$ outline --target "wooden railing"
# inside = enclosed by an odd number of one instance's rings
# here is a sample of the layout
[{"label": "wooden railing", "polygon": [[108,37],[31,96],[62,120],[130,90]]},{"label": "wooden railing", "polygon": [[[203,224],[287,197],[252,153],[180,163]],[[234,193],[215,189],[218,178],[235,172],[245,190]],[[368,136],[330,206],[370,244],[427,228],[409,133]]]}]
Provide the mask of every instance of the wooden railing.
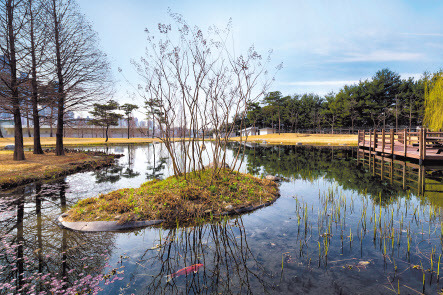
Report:
[{"label": "wooden railing", "polygon": [[405,157],[409,157],[421,160],[427,159],[427,155],[429,154],[433,160],[439,160],[441,154],[441,160],[443,160],[443,132],[431,132],[425,129],[421,129],[417,131],[411,132],[406,129],[401,131],[396,132],[393,130],[388,131],[382,130],[381,131],[373,130],[369,131],[359,130],[358,135],[358,143],[359,147],[367,148],[371,151],[379,152],[383,154],[398,155]]}]

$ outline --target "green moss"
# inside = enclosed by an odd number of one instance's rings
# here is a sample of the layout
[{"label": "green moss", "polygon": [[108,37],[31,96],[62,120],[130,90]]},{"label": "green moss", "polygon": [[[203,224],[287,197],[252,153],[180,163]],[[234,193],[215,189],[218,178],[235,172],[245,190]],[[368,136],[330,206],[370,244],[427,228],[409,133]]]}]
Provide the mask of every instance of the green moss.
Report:
[{"label": "green moss", "polygon": [[117,220],[121,222],[132,220],[149,220],[160,219],[165,220],[165,225],[175,226],[177,222],[184,224],[194,223],[198,220],[203,220],[227,211],[226,207],[235,209],[251,205],[256,206],[274,200],[278,197],[278,188],[275,182],[258,178],[248,174],[244,174],[226,169],[216,176],[211,168],[201,171],[189,173],[186,177],[172,177],[162,180],[152,180],[142,184],[139,188],[122,189],[94,198],[89,198],[79,201],[68,213],[68,220],[75,221]]}]

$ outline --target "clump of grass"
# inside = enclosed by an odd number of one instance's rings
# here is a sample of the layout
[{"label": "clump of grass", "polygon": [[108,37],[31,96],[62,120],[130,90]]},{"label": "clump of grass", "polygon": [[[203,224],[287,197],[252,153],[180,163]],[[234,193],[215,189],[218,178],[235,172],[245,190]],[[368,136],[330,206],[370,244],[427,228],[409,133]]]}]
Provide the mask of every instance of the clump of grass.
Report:
[{"label": "clump of grass", "polygon": [[199,220],[213,216],[217,216],[224,212],[249,206],[254,206],[273,201],[278,197],[278,188],[276,182],[258,178],[248,174],[244,174],[226,169],[222,170],[215,177],[213,169],[206,169],[201,171],[189,173],[186,177],[182,176],[176,177],[172,176],[163,180],[152,180],[142,184],[140,188],[122,189],[94,198],[81,199],[68,213],[67,221],[86,221],[109,220],[125,221],[134,220],[165,220],[163,226],[175,226],[177,222],[181,224],[191,224]]}]

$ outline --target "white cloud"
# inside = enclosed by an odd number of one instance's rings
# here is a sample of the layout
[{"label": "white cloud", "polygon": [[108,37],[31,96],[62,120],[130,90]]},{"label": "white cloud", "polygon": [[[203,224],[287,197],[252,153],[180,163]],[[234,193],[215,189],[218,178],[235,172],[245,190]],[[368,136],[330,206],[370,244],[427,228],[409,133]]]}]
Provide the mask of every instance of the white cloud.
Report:
[{"label": "white cloud", "polygon": [[439,33],[400,33],[403,35],[416,36],[433,37],[443,37],[443,34]]},{"label": "white cloud", "polygon": [[[317,80],[311,81],[301,81],[283,82],[279,82],[278,85],[285,86],[291,86],[302,92],[314,92],[321,95],[329,93],[331,91],[337,91],[346,85],[352,85],[357,84],[361,81],[367,80],[372,78],[370,77],[361,77],[361,80],[325,80],[321,81]],[[400,73],[401,79],[407,79],[410,77],[414,78],[414,80],[418,80],[422,77],[422,73]]]},{"label": "white cloud", "polygon": [[293,86],[312,86],[316,87],[329,86],[338,87],[336,86],[350,85],[355,84],[359,82],[358,80],[341,80],[333,81],[335,80],[330,80],[328,81],[305,81],[287,82],[283,82],[279,83],[282,85]]},{"label": "white cloud", "polygon": [[340,58],[332,60],[335,62],[379,62],[400,61],[409,61],[422,60],[424,59],[424,55],[420,53],[406,52],[400,52],[385,50],[377,50],[372,52],[364,53],[350,53]]}]

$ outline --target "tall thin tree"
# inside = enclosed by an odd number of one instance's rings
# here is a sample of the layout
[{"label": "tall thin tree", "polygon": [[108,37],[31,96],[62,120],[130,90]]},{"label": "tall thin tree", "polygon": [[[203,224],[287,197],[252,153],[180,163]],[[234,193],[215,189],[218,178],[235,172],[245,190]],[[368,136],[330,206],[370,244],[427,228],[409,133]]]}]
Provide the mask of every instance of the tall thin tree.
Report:
[{"label": "tall thin tree", "polygon": [[24,83],[26,76],[21,74],[19,70],[20,66],[19,62],[23,59],[23,49],[19,41],[22,36],[24,26],[26,18],[26,9],[23,4],[23,1],[15,0],[3,0],[0,5],[0,28],[3,32],[0,36],[0,48],[2,55],[0,69],[2,83],[5,91],[2,91],[2,97],[6,104],[6,108],[13,114],[14,122],[14,149],[13,160],[25,160],[23,144],[23,133],[21,117],[20,104],[21,100],[19,90],[20,86]]},{"label": "tall thin tree", "polygon": [[64,119],[64,115],[67,110],[74,110],[102,99],[109,95],[111,84],[109,65],[105,54],[98,49],[98,38],[96,33],[80,11],[75,0],[50,0],[47,4],[47,10],[50,14],[51,24],[51,42],[53,53],[53,66],[56,79],[57,89],[57,120],[56,143],[56,156],[64,155],[63,143]]},{"label": "tall thin tree", "polygon": [[133,104],[126,103],[122,105],[121,104],[120,109],[125,113],[127,120],[127,126],[128,128],[127,133],[127,137],[129,140],[130,136],[130,122],[131,116],[133,111],[139,108],[138,106]]}]

